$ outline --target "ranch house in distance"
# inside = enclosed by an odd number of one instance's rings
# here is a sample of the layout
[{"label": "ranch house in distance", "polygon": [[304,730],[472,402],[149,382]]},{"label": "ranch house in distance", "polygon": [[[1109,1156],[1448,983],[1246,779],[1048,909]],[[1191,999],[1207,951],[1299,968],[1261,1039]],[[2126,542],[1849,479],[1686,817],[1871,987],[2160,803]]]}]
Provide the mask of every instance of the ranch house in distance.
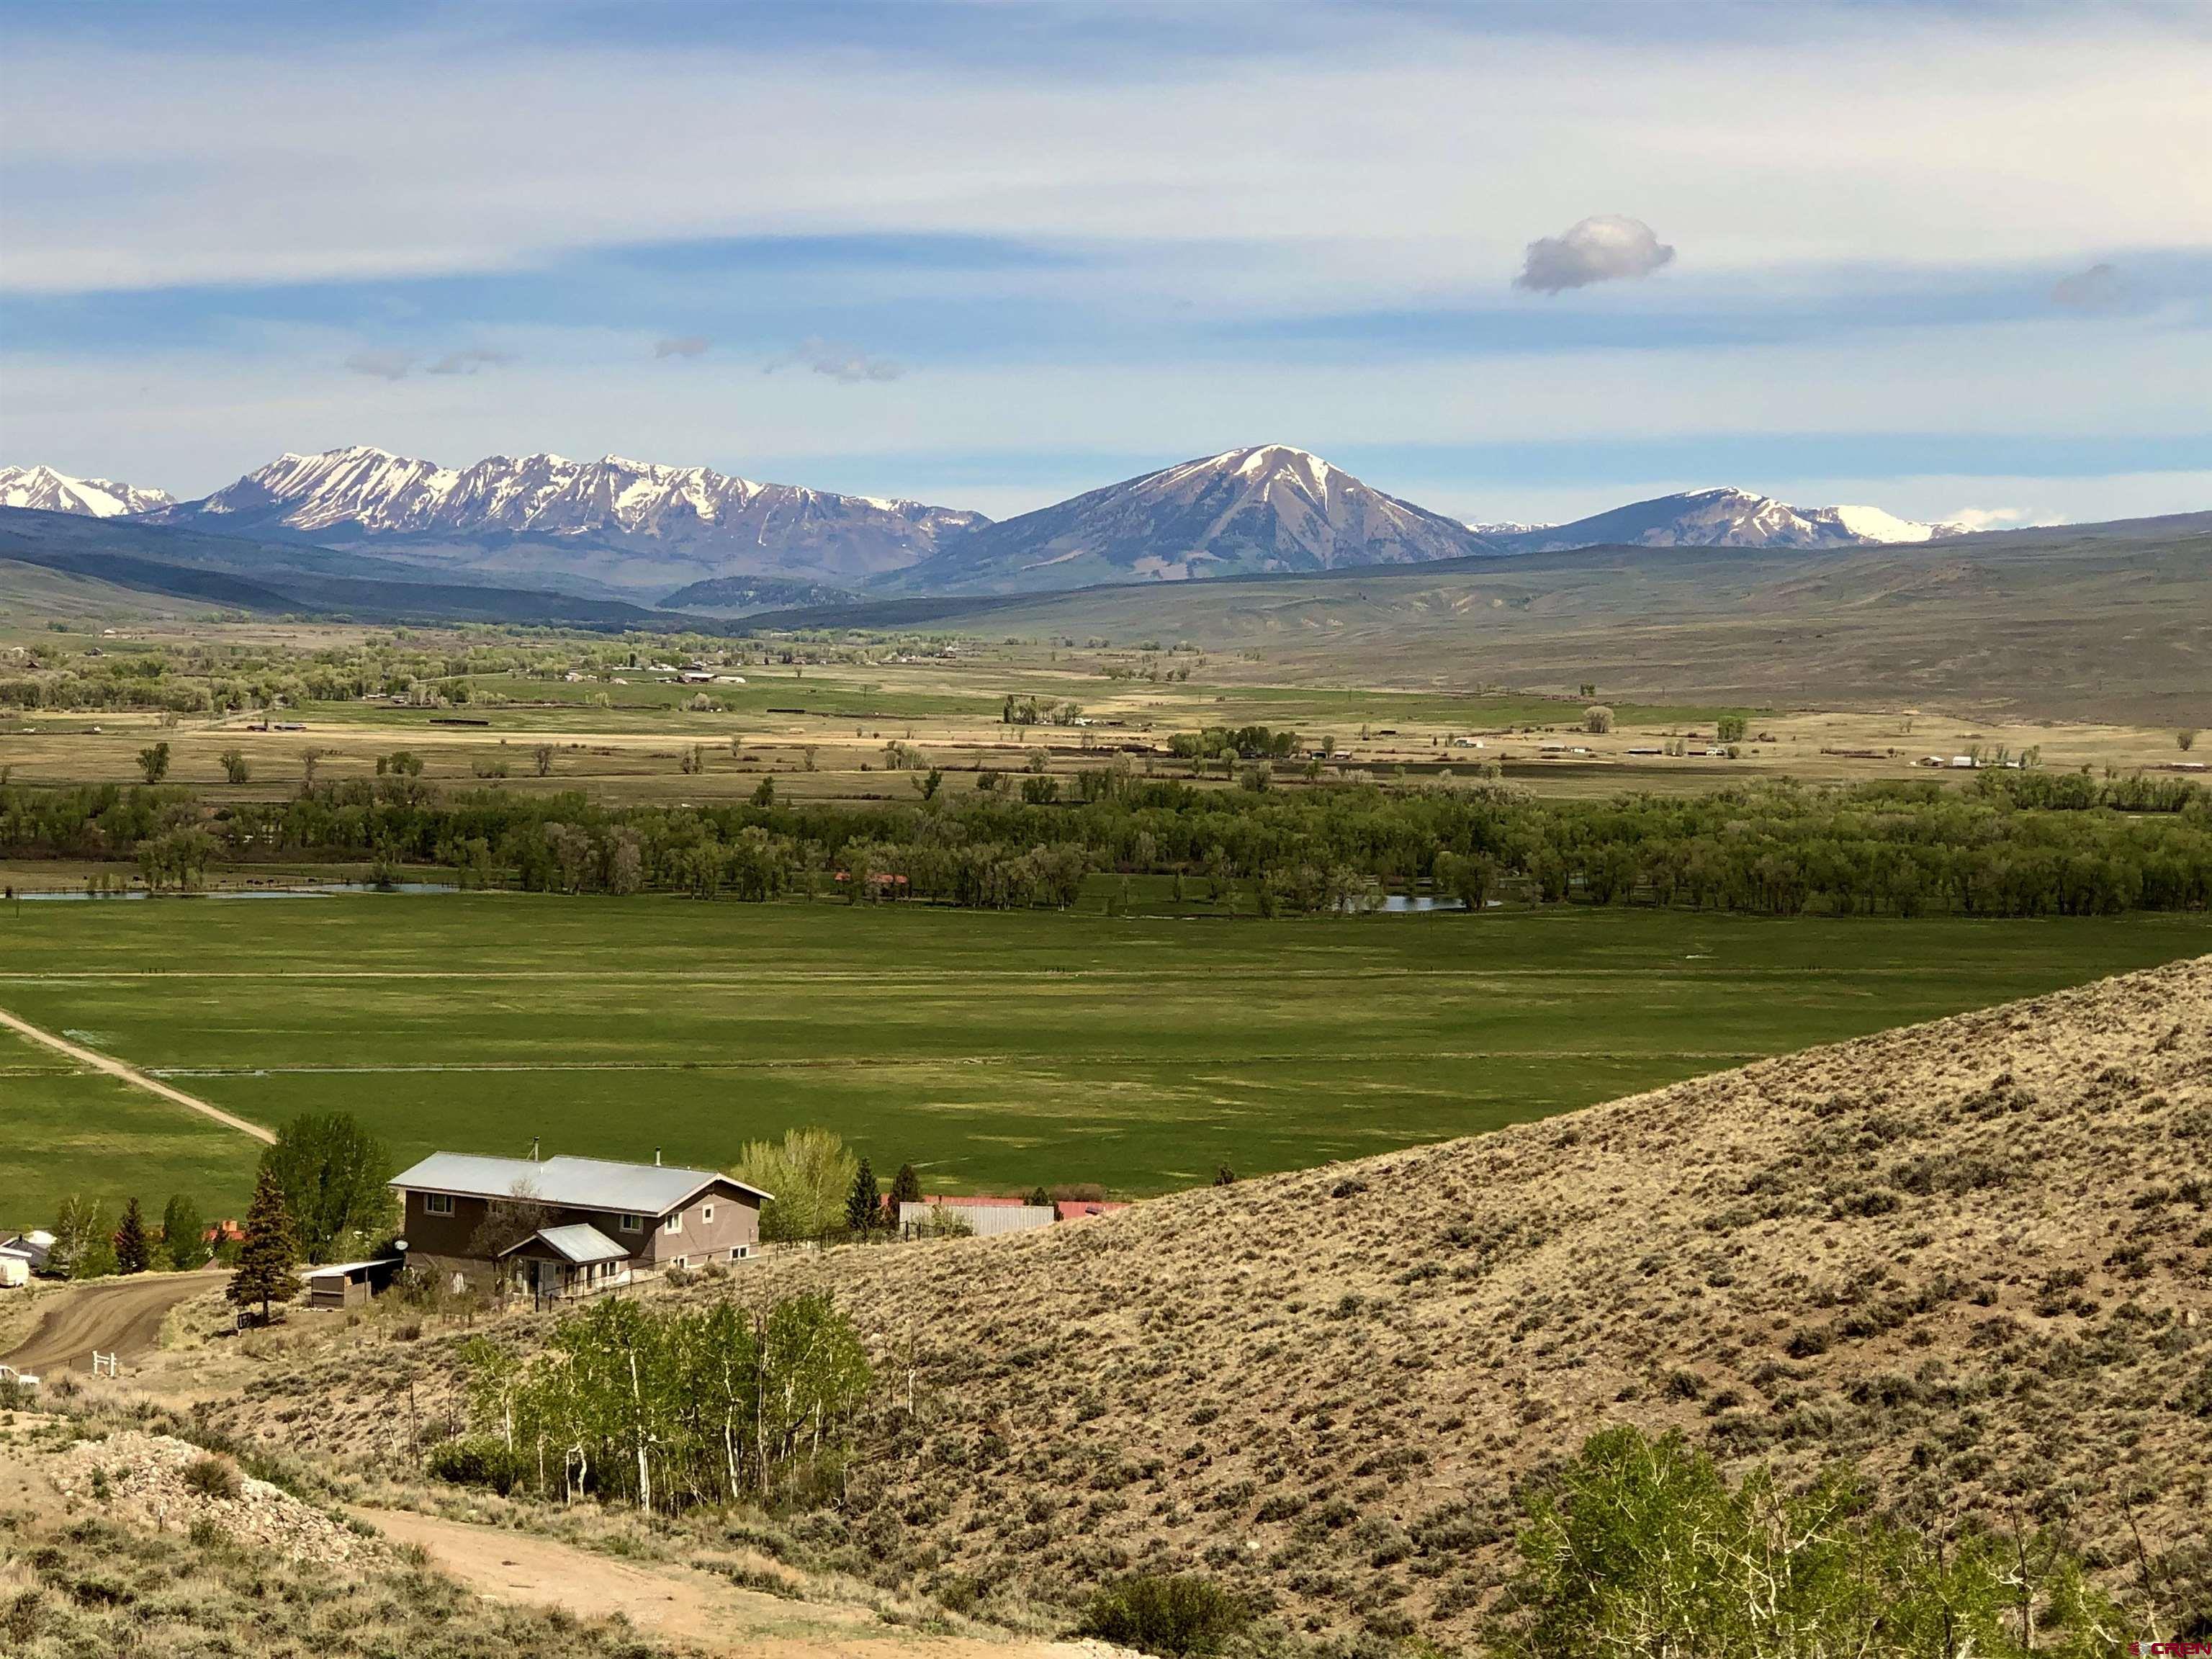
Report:
[{"label": "ranch house in distance", "polygon": [[747,1258],[758,1249],[760,1206],[773,1195],[714,1170],[631,1163],[562,1155],[542,1160],[436,1152],[404,1171],[388,1183],[400,1196],[409,1261],[463,1282],[499,1279],[539,1297],[587,1293],[626,1282],[634,1270],[696,1266]]}]

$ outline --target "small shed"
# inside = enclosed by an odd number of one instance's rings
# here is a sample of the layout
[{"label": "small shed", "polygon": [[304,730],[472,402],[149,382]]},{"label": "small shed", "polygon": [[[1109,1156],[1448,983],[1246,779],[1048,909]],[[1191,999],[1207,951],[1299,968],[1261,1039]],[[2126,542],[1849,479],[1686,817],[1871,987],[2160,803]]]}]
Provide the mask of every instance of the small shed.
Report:
[{"label": "small shed", "polygon": [[4,1249],[0,1249],[0,1288],[13,1288],[27,1285],[31,1276],[31,1263],[28,1256]]},{"label": "small shed", "polygon": [[403,1265],[403,1258],[393,1257],[316,1267],[307,1273],[309,1307],[315,1309],[341,1309],[365,1304],[375,1295],[386,1289]]}]

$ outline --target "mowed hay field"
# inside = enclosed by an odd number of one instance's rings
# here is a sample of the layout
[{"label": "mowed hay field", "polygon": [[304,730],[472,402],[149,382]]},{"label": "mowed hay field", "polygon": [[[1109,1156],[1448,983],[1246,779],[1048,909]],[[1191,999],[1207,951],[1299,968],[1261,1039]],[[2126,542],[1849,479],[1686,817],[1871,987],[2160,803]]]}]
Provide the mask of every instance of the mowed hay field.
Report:
[{"label": "mowed hay field", "polygon": [[[1091,1182],[1136,1195],[1206,1182],[1223,1163],[1244,1176],[1373,1153],[1522,1121],[1802,1047],[2005,1000],[2212,950],[2212,922],[2197,916],[2024,921],[1795,920],[1606,909],[1264,921],[507,895],[18,904],[0,918],[0,1007],[156,1073],[216,1105],[271,1127],[309,1109],[356,1113],[404,1161],[435,1148],[521,1154],[540,1136],[545,1151],[724,1165],[746,1140],[807,1123],[830,1127],[888,1171],[913,1160],[928,1188],[957,1190]],[[67,1192],[159,1201],[181,1185],[212,1207],[244,1202],[254,1147],[180,1111],[29,1052],[37,1070],[0,1077],[14,1110],[0,1112],[1,1225],[46,1218]]]}]

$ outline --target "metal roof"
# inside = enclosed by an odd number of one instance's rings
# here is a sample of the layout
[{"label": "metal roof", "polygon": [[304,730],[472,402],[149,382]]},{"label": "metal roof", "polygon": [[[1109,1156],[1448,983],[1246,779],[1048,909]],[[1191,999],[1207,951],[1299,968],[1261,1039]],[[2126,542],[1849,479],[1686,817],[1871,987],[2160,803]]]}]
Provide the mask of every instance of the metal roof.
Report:
[{"label": "metal roof", "polygon": [[313,1266],[302,1270],[302,1276],[309,1279],[328,1276],[348,1275],[374,1267],[400,1265],[404,1258],[396,1256],[348,1262]]},{"label": "metal roof", "polygon": [[493,1199],[527,1196],[549,1205],[659,1217],[679,1206],[713,1183],[724,1181],[767,1202],[773,1195],[716,1171],[563,1156],[541,1161],[441,1152],[433,1154],[392,1179],[390,1187]]},{"label": "metal roof", "polygon": [[572,1263],[580,1265],[628,1258],[629,1252],[588,1224],[579,1223],[544,1229],[499,1253],[503,1256],[511,1255],[533,1243],[541,1242]]}]

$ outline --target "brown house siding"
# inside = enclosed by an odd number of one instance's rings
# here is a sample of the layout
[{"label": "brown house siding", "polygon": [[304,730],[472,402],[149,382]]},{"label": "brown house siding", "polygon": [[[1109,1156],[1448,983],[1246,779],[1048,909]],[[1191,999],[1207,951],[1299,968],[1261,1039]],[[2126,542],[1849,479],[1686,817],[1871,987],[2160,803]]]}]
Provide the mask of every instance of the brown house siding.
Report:
[{"label": "brown house siding", "polygon": [[[728,1261],[734,1249],[751,1253],[758,1249],[758,1203],[733,1186],[717,1185],[673,1213],[682,1216],[683,1232],[671,1235],[664,1224],[655,1226],[644,1256],[653,1266],[664,1266],[680,1260],[695,1267],[711,1261]],[[703,1212],[710,1207],[714,1212],[712,1222],[706,1221]]]},{"label": "brown house siding", "polygon": [[[717,1184],[682,1208],[683,1232],[666,1233],[663,1218],[641,1216],[640,1231],[623,1231],[617,1212],[550,1206],[553,1225],[587,1223],[629,1252],[633,1266],[661,1267],[680,1260],[696,1267],[710,1261],[727,1261],[737,1249],[750,1253],[758,1249],[758,1202],[732,1184]],[[426,1193],[409,1189],[405,1194],[402,1236],[408,1240],[410,1262],[441,1273],[458,1273],[472,1280],[489,1277],[493,1264],[467,1253],[470,1242],[484,1220],[491,1201],[481,1198],[454,1194],[452,1215],[433,1214],[425,1207]],[[714,1212],[711,1224],[703,1218],[708,1206]]]}]

